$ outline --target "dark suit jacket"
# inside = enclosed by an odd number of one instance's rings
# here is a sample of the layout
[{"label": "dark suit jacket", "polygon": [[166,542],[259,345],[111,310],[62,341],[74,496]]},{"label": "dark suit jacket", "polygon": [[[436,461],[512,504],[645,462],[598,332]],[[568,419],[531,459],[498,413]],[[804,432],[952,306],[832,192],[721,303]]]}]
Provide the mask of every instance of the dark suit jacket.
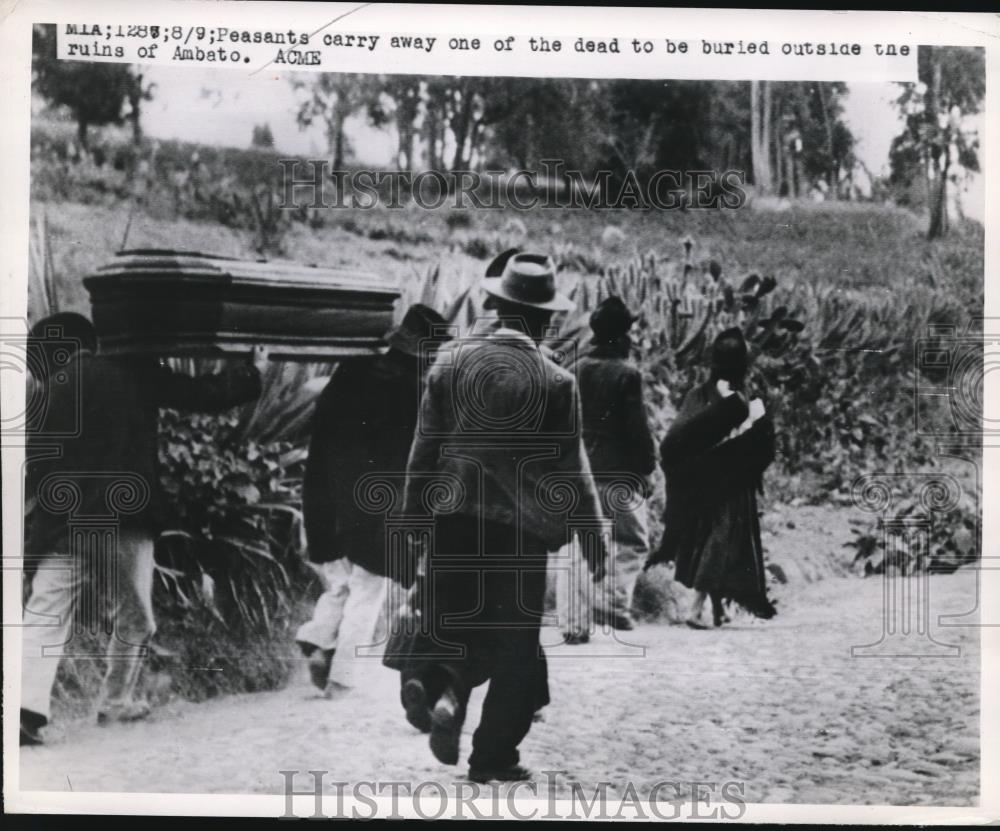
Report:
[{"label": "dark suit jacket", "polygon": [[345,557],[374,573],[387,576],[391,571],[385,553],[385,514],[368,512],[359,505],[356,490],[361,479],[370,474],[383,474],[400,499],[407,459],[415,429],[422,382],[418,362],[396,349],[373,359],[342,362],[317,402],[303,488],[303,508],[310,561],[321,563]]},{"label": "dark suit jacket", "polygon": [[[193,377],[174,372],[155,358],[112,358],[83,351],[74,356],[61,374],[48,380],[44,408],[29,429],[26,499],[36,503],[28,523],[26,547],[31,553],[42,554],[68,550],[67,522],[71,517],[115,515],[122,525],[149,528],[151,534],[160,517],[158,470],[158,412],[161,407],[209,412],[225,410],[259,396],[262,387],[259,372],[252,366],[237,366],[218,374]],[[69,503],[62,500],[72,490],[78,495]],[[64,482],[66,487],[60,491],[56,480]]]},{"label": "dark suit jacket", "polygon": [[421,494],[425,481],[436,476],[453,484],[458,504],[453,513],[516,527],[555,550],[569,541],[569,521],[602,518],[602,511],[583,441],[579,395],[571,373],[557,366],[527,335],[494,324],[485,332],[467,337],[444,348],[429,372],[420,413],[420,431],[413,443],[407,468],[405,512],[411,515],[426,513]]},{"label": "dark suit jacket", "polygon": [[643,398],[641,373],[637,367],[607,348],[594,347],[591,352],[580,359],[575,366],[582,404],[584,441],[593,472],[626,472],[647,476],[656,469],[655,443],[648,424]]}]

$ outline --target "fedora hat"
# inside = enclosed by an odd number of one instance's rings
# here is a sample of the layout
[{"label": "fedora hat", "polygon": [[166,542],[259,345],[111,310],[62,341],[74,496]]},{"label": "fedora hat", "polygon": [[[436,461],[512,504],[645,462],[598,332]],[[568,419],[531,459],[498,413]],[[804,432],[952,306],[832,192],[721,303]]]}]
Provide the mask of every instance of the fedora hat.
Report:
[{"label": "fedora hat", "polygon": [[422,343],[424,350],[435,349],[445,342],[451,339],[451,335],[441,331],[440,327],[446,326],[447,322],[441,314],[424,304],[418,303],[408,308],[400,324],[389,332],[385,338],[390,347],[416,357],[420,356]]},{"label": "fedora hat", "polygon": [[485,274],[485,278],[494,278],[501,277],[508,262],[512,256],[522,252],[519,248],[514,247],[506,250],[494,258],[487,267]]},{"label": "fedora hat", "polygon": [[491,296],[519,305],[551,311],[567,311],[574,308],[574,302],[556,291],[555,282],[555,267],[550,258],[544,255],[524,253],[510,255],[500,277],[488,277],[483,280],[483,289]]}]

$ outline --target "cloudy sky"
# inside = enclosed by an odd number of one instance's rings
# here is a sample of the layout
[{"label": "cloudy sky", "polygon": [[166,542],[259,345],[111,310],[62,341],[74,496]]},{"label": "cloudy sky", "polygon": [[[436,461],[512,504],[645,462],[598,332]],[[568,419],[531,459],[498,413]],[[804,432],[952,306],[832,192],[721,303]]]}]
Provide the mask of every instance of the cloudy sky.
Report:
[{"label": "cloudy sky", "polygon": [[[158,66],[147,68],[148,78],[157,84],[154,100],[146,105],[144,116],[145,131],[151,136],[238,147],[248,146],[254,125],[266,123],[270,125],[278,150],[297,155],[323,156],[326,144],[322,129],[300,130],[296,123],[296,99],[287,73],[259,74],[251,77],[226,69],[193,72],[189,69]],[[901,130],[901,119],[893,103],[899,92],[895,83],[852,83],[845,106],[845,118],[857,141],[856,153],[874,175],[888,172],[888,152],[892,140]],[[365,164],[378,165],[390,163],[395,143],[390,135],[368,127],[358,118],[349,128],[357,160]],[[983,211],[982,175],[973,179],[963,201],[966,213],[981,220]],[[972,126],[983,129],[980,117]]]}]

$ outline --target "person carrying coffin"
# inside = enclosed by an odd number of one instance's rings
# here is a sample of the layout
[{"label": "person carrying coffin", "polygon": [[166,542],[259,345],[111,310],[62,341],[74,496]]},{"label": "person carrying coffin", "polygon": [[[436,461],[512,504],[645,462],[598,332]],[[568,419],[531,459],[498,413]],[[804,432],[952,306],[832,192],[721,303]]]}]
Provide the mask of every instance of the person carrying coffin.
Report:
[{"label": "person carrying coffin", "polygon": [[[260,396],[261,374],[268,361],[266,348],[255,347],[249,365],[232,367],[218,374],[193,377],[174,372],[156,357],[96,355],[97,339],[93,324],[80,314],[62,313],[40,320],[29,334],[29,347],[44,356],[67,340],[75,345],[71,358],[55,373],[41,372],[46,404],[28,427],[25,554],[35,566],[24,617],[21,706],[21,744],[41,744],[41,728],[49,721],[51,693],[61,655],[71,638],[85,583],[111,574],[110,597],[96,597],[98,603],[110,602],[113,625],[106,652],[107,668],[99,700],[98,724],[143,719],[151,712],[148,702],[134,698],[145,646],[155,632],[152,598],[155,537],[162,518],[158,482],[158,412],[161,407],[217,413]],[[101,517],[119,503],[114,539],[75,532],[69,522],[70,504],[76,516]]]},{"label": "person carrying coffin", "polygon": [[342,362],[317,401],[303,487],[303,509],[309,559],[319,570],[325,589],[316,604],[312,619],[300,626],[295,640],[308,660],[312,682],[331,697],[357,685],[357,647],[371,645],[387,602],[387,578],[400,579],[401,575],[389,573],[384,516],[363,510],[357,501],[356,488],[365,475],[382,473],[403,478],[416,424],[423,379],[420,355],[428,356],[450,337],[440,332],[446,321],[439,313],[421,303],[409,307],[400,325],[387,334],[388,352],[369,360]]}]

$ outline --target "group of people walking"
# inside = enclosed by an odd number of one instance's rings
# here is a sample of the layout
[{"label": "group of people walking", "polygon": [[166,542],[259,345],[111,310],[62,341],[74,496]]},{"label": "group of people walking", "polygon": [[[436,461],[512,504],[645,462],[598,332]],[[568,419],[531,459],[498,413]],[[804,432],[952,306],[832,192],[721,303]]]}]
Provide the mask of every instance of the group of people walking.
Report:
[{"label": "group of people walking", "polygon": [[[526,779],[531,773],[520,764],[518,746],[549,699],[547,665],[539,637],[545,609],[547,572],[557,571],[557,618],[567,644],[584,643],[595,626],[632,630],[632,591],[641,570],[673,559],[678,580],[697,591],[688,626],[706,629],[701,606],[711,596],[716,626],[723,624],[728,599],[765,618],[775,613],[766,593],[755,500],[762,473],[774,455],[773,429],[760,399],[748,400],[744,385],[750,355],[740,330],[721,332],[713,347],[710,380],[689,393],[659,449],[668,484],[667,526],[660,549],[650,553],[646,509],[657,461],[656,444],[646,415],[640,370],[630,359],[635,314],[616,296],[604,300],[591,316],[592,341],[579,357],[546,348],[554,313],[572,310],[572,302],[556,291],[554,265],[544,256],[510,250],[491,262],[483,282],[486,309],[496,312],[454,341],[443,318],[427,306],[413,305],[389,339],[391,349],[362,371],[355,367],[332,379],[318,404],[305,483],[305,518],[311,556],[322,567],[326,590],[297,636],[315,684],[335,696],[354,686],[363,660],[357,647],[385,643],[385,664],[400,670],[400,697],[408,722],[429,735],[430,750],[443,764],[457,764],[468,702],[473,688],[488,683],[480,721],[472,737],[469,776],[475,781]],[[400,616],[390,600],[387,632],[379,632],[370,598],[383,599],[391,580],[410,588]],[[359,496],[359,484],[378,481],[395,496],[374,514]],[[401,525],[411,531],[406,558],[389,529]],[[434,486],[447,493],[436,508],[425,498]],[[584,562],[591,579],[582,579],[574,559]],[[363,611],[351,621],[352,597]],[[349,562],[331,570],[329,556]]]},{"label": "group of people walking", "polygon": [[[590,317],[593,340],[580,354],[547,348],[553,315],[573,309],[573,302],[556,290],[554,265],[544,256],[511,249],[492,261],[482,283],[490,316],[459,336],[435,310],[417,303],[387,337],[389,349],[377,358],[342,362],[317,402],[302,494],[308,553],[324,585],[312,617],[295,634],[314,684],[336,698],[363,684],[376,656],[400,671],[400,698],[408,722],[429,735],[430,751],[444,764],[457,764],[469,697],[477,686],[489,684],[469,759],[469,777],[476,781],[527,779],[517,748],[549,699],[547,662],[540,641],[549,572],[556,572],[558,621],[567,644],[585,643],[595,625],[630,631],[633,587],[643,568],[675,561],[677,579],[696,591],[687,625],[704,629],[703,606],[711,598],[715,625],[723,625],[728,600],[763,618],[775,614],[766,592],[756,501],[762,473],[774,456],[774,433],[763,403],[745,390],[750,353],[739,329],[724,330],[713,344],[709,380],[689,392],[658,450],[668,488],[663,543],[650,552],[647,509],[657,457],[630,333],[637,316],[617,297],[606,298]],[[82,374],[85,401],[102,384],[127,398],[124,387],[142,385],[142,419],[92,422],[58,461],[57,470],[94,470],[111,446],[114,471],[151,467],[155,460],[155,415],[158,405],[220,409],[260,394],[261,351],[251,365],[207,378],[181,378],[156,365],[141,367],[93,355],[92,329],[72,369]],[[153,523],[140,513],[133,542],[116,556],[134,589],[119,601],[99,719],[103,722],[144,717],[149,708],[134,700],[134,660],[123,673],[113,644],[146,644],[154,629],[150,608]],[[21,743],[40,743],[55,669],[45,649],[68,641],[69,630],[25,629]],[[75,600],[73,581],[54,581],[37,571],[24,617],[68,609]],[[56,559],[71,550],[65,527],[42,515],[45,539],[28,547]],[[46,464],[29,467],[28,497],[44,484]],[[372,487],[390,494],[389,499],[369,499]]]}]

